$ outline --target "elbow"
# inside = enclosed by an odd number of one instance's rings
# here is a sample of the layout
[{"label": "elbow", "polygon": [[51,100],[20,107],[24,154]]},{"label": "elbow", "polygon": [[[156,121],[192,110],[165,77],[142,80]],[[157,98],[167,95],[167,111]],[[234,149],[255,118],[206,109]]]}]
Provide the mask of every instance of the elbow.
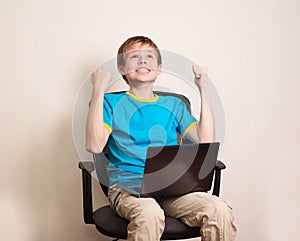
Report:
[{"label": "elbow", "polygon": [[85,143],[85,147],[86,151],[91,152],[89,153],[97,154],[102,152],[106,144],[107,143],[102,140],[105,138],[97,138],[93,132],[87,132],[86,135]]},{"label": "elbow", "polygon": [[206,133],[202,135],[199,135],[200,144],[201,143],[211,143],[216,141],[215,134],[216,133],[212,132],[210,133]]},{"label": "elbow", "polygon": [[211,143],[216,141],[214,140],[216,140],[214,135],[210,136],[208,136],[202,137],[204,136],[200,137],[200,143]]},{"label": "elbow", "polygon": [[96,144],[86,143],[86,151],[87,151],[94,154],[98,154],[102,152],[104,148],[105,147],[100,147],[100,146]]},{"label": "elbow", "polygon": [[216,141],[214,139],[206,138],[208,139],[201,138],[199,143],[212,143]]}]

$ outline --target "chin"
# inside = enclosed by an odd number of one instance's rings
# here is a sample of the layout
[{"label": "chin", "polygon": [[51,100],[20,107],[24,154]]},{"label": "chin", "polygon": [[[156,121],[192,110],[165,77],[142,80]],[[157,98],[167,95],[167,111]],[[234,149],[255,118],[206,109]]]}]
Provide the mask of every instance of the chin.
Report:
[{"label": "chin", "polygon": [[139,80],[135,82],[138,82],[139,84],[152,85],[155,83],[155,80]]},{"label": "chin", "polygon": [[157,76],[135,76],[131,78],[130,77],[129,75],[127,78],[128,79],[130,79],[134,82],[149,83],[154,83],[156,79]]},{"label": "chin", "polygon": [[147,80],[143,79],[134,79],[136,80],[131,80],[130,83],[130,85],[135,86],[139,85],[140,86],[149,86],[154,84],[156,79],[152,80],[148,80],[147,78]]}]

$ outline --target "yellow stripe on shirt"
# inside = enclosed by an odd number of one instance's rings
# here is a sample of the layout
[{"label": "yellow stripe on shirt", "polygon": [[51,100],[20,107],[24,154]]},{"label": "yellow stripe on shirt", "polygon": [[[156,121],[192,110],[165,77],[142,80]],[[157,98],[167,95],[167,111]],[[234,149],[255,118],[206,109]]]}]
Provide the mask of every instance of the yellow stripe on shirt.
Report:
[{"label": "yellow stripe on shirt", "polygon": [[187,129],[183,132],[182,137],[185,138],[188,132],[195,126],[199,124],[199,122],[194,122],[187,127],[189,128],[185,128]]},{"label": "yellow stripe on shirt", "polygon": [[110,134],[112,133],[112,129],[108,124],[104,123],[104,127],[108,130]]},{"label": "yellow stripe on shirt", "polygon": [[140,98],[133,94],[128,91],[125,93],[127,94],[133,98],[134,99],[140,102],[157,102],[159,97],[158,95],[154,94],[154,98],[152,99],[144,99]]}]

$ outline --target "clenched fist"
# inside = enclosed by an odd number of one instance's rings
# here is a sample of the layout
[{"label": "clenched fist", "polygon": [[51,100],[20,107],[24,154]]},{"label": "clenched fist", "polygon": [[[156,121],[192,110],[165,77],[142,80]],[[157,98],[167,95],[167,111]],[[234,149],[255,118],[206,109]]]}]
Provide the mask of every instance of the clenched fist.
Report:
[{"label": "clenched fist", "polygon": [[192,67],[195,76],[194,81],[196,85],[200,88],[203,88],[208,86],[208,82],[207,67],[205,66],[202,67],[198,66],[193,66],[193,69]]},{"label": "clenched fist", "polygon": [[103,70],[100,68],[98,68],[91,76],[91,81],[94,89],[96,90],[105,92],[111,83],[111,78],[112,78],[111,74],[107,71]]}]

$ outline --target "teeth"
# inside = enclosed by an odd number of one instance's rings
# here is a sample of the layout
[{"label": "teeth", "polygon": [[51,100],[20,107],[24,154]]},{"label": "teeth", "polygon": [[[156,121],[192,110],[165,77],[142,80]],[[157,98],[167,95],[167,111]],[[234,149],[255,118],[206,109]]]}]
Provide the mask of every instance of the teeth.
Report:
[{"label": "teeth", "polygon": [[136,71],[138,72],[149,72],[149,70],[145,68],[141,68]]}]

